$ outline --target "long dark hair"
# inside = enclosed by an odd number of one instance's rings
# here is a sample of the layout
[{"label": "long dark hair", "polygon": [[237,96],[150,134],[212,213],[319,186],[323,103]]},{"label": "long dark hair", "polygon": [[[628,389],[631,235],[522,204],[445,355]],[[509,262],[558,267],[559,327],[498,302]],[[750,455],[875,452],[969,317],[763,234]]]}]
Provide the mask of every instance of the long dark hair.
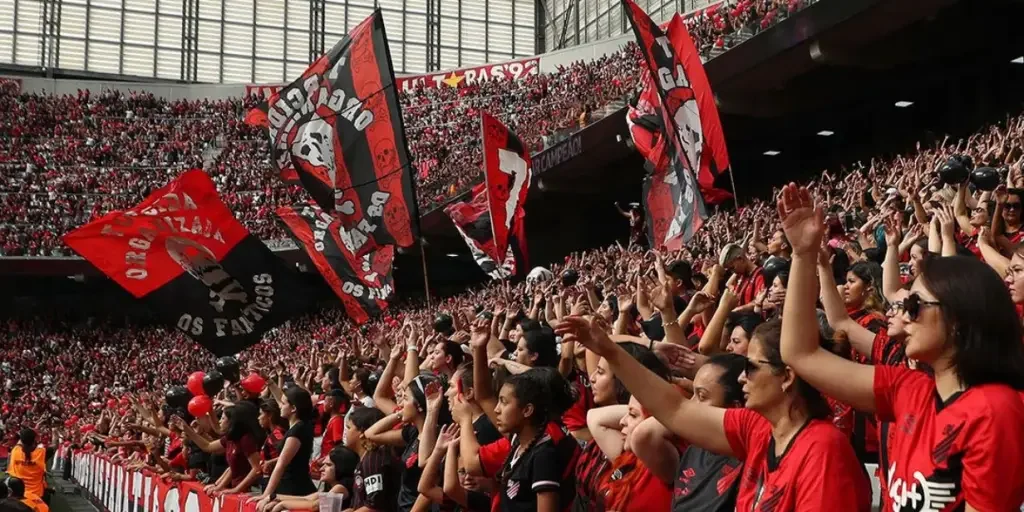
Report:
[{"label": "long dark hair", "polygon": [[335,468],[336,483],[345,486],[349,491],[353,490],[354,473],[359,463],[360,459],[356,453],[344,445],[338,444],[329,452],[328,456]]},{"label": "long dark hair", "polygon": [[257,445],[262,445],[266,437],[266,433],[263,428],[259,426],[258,416],[259,412],[257,407],[250,402],[246,401],[242,401],[227,408],[224,413],[227,417],[228,421],[228,426],[226,435],[229,440],[236,442],[240,441],[246,434],[252,436]]},{"label": "long dark hair", "polygon": [[376,423],[385,417],[384,413],[373,407],[356,407],[349,415],[348,420],[359,430],[364,432]]},{"label": "long dark hair", "polygon": [[35,449],[37,445],[37,436],[35,431],[29,428],[23,428],[19,433],[19,439],[22,445],[26,455],[26,460],[31,459],[31,454]]},{"label": "long dark hair", "polygon": [[[668,381],[672,373],[662,360],[650,349],[640,344],[631,342],[619,344],[626,352],[646,368],[651,371],[664,380]],[[616,400],[618,404],[628,404],[631,394],[617,376],[614,376],[614,385]]]},{"label": "long dark hair", "polygon": [[725,391],[725,399],[728,407],[743,407],[745,401],[742,386],[739,382],[739,377],[745,369],[747,360],[745,356],[729,353],[723,353],[712,356],[705,364],[719,367],[724,371],[718,380],[718,384],[722,386]]},{"label": "long dark hair", "polygon": [[282,418],[280,408],[275,399],[271,398],[266,398],[261,401],[260,406],[260,410],[267,413],[270,416],[272,425],[287,429],[288,425],[287,419]]},{"label": "long dark hair", "polygon": [[[764,348],[766,358],[774,374],[780,374],[787,366],[782,360],[780,348],[782,319],[772,319],[758,326],[754,331],[753,337],[758,339]],[[794,385],[799,396],[803,399],[809,416],[814,419],[824,419],[830,416],[832,411],[824,397],[819,391],[800,377],[794,374]]]},{"label": "long dark hair", "polygon": [[885,306],[882,294],[882,269],[880,265],[876,263],[868,261],[861,261],[854,264],[849,268],[848,272],[853,274],[868,286],[874,289],[868,295],[863,304],[863,309],[877,312],[881,312]]},{"label": "long dark hair", "polygon": [[1022,342],[1022,327],[1007,287],[992,269],[974,257],[953,256],[932,258],[923,262],[921,277],[924,285],[936,298],[945,324],[948,328],[947,341],[954,344],[953,366],[959,381],[968,387],[989,383],[1000,383],[1024,391],[1024,346]]},{"label": "long dark hair", "polygon": [[556,339],[552,330],[548,328],[540,328],[534,329],[524,330],[523,335],[528,352],[537,354],[537,358],[534,363],[534,367],[553,367],[557,366],[559,358],[556,347]]},{"label": "long dark hair", "polygon": [[293,386],[284,391],[284,393],[288,401],[292,406],[298,419],[304,421],[309,421],[315,418],[315,410],[313,406],[311,397],[308,391],[298,386]]}]

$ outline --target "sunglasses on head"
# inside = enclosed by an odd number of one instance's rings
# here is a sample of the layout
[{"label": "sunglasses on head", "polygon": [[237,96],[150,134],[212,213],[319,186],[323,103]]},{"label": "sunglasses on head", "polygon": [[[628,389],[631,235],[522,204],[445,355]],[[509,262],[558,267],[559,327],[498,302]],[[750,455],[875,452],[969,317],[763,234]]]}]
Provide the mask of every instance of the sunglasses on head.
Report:
[{"label": "sunglasses on head", "polygon": [[754,360],[747,357],[745,367],[745,372],[748,378],[752,376],[758,372],[762,368],[758,365],[762,364],[770,366],[775,366],[771,361],[763,360]]},{"label": "sunglasses on head", "polygon": [[916,321],[920,315],[921,309],[925,306],[937,306],[941,303],[937,301],[930,301],[922,299],[918,294],[912,294],[902,301],[902,308],[904,312],[906,312],[911,321]]}]

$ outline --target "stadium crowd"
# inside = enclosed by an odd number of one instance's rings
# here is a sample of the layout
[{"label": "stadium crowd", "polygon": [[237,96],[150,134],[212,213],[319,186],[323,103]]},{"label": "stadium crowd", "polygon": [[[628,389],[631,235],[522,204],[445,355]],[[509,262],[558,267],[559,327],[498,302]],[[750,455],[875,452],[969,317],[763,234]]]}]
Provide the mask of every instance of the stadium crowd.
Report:
[{"label": "stadium crowd", "polygon": [[868,510],[871,492],[860,463],[879,462],[883,510],[905,506],[921,496],[979,510],[1012,510],[1024,502],[1024,401],[1024,346],[1020,343],[1024,268],[1022,205],[1024,201],[1024,116],[1017,116],[956,142],[947,139],[915,152],[820,176],[805,188],[790,185],[735,212],[715,213],[684,250],[672,253],[623,244],[577,253],[515,285],[496,283],[445,299],[433,308],[406,303],[360,329],[332,310],[290,321],[238,357],[214,361],[180,334],[158,327],[108,328],[99,323],[57,325],[36,320],[9,319],[0,371],[3,387],[0,417],[8,446],[37,435],[42,445],[71,444],[174,479],[201,479],[210,492],[252,492],[260,510],[313,509],[327,499],[373,510],[427,510],[434,505],[480,510],[565,510],[765,510],[763,499],[784,510]]},{"label": "stadium crowd", "polygon": [[[276,206],[295,202],[301,190],[281,184],[270,170],[269,147],[264,133],[241,121],[257,99],[170,101],[146,93],[98,92],[81,91],[76,95],[19,94],[15,81],[0,86],[0,224],[0,256],[68,256],[72,253],[60,240],[61,235],[109,211],[128,207],[184,169],[204,168],[214,176],[226,201],[251,231],[267,241],[287,238],[271,214]],[[479,130],[465,119],[476,119],[481,109],[497,115],[536,152],[547,136],[585,126],[591,114],[614,101],[627,99],[637,91],[639,55],[633,43],[621,50],[591,62],[576,62],[549,74],[532,75],[521,81],[488,81],[458,88],[424,89],[401,95],[401,101],[416,174],[420,211],[424,213],[465,192],[481,180]],[[760,31],[813,1],[809,0],[743,0],[718,4],[686,19],[699,49],[710,57],[712,48],[726,49],[733,43],[729,36]]]}]

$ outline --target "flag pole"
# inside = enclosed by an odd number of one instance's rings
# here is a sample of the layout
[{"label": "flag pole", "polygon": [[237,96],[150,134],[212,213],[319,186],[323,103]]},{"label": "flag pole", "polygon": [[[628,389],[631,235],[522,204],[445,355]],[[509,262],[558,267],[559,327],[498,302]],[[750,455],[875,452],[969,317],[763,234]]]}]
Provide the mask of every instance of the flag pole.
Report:
[{"label": "flag pole", "polygon": [[734,199],[734,204],[737,209],[740,207],[739,197],[737,193],[736,188],[732,166],[729,166],[729,176],[733,195]]},{"label": "flag pole", "polygon": [[424,284],[427,306],[429,309],[431,306],[431,298],[429,282],[427,261],[425,251],[425,245],[422,236],[419,240],[420,252],[421,255]]}]

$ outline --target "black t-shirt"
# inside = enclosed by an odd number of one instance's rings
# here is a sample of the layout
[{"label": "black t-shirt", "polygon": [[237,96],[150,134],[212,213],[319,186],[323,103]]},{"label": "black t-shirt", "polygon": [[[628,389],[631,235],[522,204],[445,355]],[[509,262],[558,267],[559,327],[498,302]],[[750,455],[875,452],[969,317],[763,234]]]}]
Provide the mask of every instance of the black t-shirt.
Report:
[{"label": "black t-shirt", "polygon": [[401,486],[398,496],[398,510],[405,512],[410,511],[418,496],[418,483],[422,473],[418,458],[419,446],[418,431],[414,425],[406,425],[402,430],[402,437],[406,445],[401,457],[403,470],[401,474]]},{"label": "black t-shirt", "polygon": [[517,437],[512,440],[510,453],[500,473],[499,486],[496,492],[500,492],[500,511],[505,512],[518,512],[535,511],[537,507],[537,494],[545,492],[561,493],[562,489],[562,473],[558,453],[549,436],[545,434],[517,458],[516,454],[519,446]]},{"label": "black t-shirt", "polygon": [[735,511],[737,493],[739,485],[742,463],[733,458],[716,454],[691,445],[686,450],[680,458],[673,490],[672,512],[701,511]]},{"label": "black t-shirt", "polygon": [[285,434],[285,443],[290,438],[294,437],[300,444],[299,450],[286,467],[282,478],[275,492],[281,494],[296,496],[303,496],[317,491],[309,474],[310,460],[313,448],[313,423],[305,421],[300,421],[290,427]]},{"label": "black t-shirt", "polygon": [[475,420],[473,424],[474,430],[479,443],[482,446],[486,445],[498,440],[503,436],[500,433],[490,421],[485,413]]},{"label": "black t-shirt", "polygon": [[401,463],[394,456],[391,450],[384,447],[380,447],[365,454],[357,466],[354,476],[352,508],[357,509],[364,506],[383,512],[392,512],[397,510],[397,501],[396,496],[399,491],[402,471]]},{"label": "black t-shirt", "polygon": [[190,440],[186,440],[185,443],[188,449],[188,455],[186,461],[186,469],[191,470],[195,469],[196,470],[205,471],[208,467],[210,456],[199,448],[195,443]]}]

